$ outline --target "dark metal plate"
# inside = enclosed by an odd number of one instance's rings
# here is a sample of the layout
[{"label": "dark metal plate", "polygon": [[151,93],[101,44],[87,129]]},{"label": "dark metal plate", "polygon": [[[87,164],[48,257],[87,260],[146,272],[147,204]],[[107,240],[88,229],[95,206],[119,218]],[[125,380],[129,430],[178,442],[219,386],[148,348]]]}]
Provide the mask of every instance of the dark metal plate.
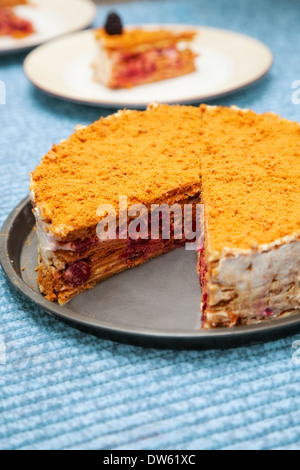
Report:
[{"label": "dark metal plate", "polygon": [[0,238],[0,261],[4,271],[9,279],[16,288],[51,315],[80,330],[105,338],[142,346],[172,348],[206,349],[230,347],[271,340],[300,331],[300,313],[287,318],[267,322],[252,326],[213,330],[201,330],[199,306],[200,300],[200,291],[196,267],[196,253],[182,248],[150,261],[139,267],[123,272],[100,283],[92,289],[79,295],[63,306],[48,301],[39,293],[35,279],[36,275],[35,268],[37,264],[37,242],[30,200],[26,197],[11,213],[3,226]]}]

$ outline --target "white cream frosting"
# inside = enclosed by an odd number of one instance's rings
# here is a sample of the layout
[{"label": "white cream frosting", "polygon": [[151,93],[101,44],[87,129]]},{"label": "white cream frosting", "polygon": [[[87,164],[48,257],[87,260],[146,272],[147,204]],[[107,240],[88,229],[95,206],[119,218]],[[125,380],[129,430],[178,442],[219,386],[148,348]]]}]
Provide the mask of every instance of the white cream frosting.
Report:
[{"label": "white cream frosting", "polygon": [[208,300],[207,317],[208,321],[214,321],[215,316],[227,318],[231,313],[237,314],[242,318],[252,318],[264,317],[268,308],[274,317],[300,308],[300,241],[296,235],[281,239],[252,250],[237,250],[227,248],[222,251],[221,255],[217,253],[211,255],[208,261]]},{"label": "white cream frosting", "polygon": [[42,259],[45,264],[49,266],[53,264],[59,269],[63,269],[64,265],[55,255],[55,251],[62,250],[75,251],[71,243],[63,243],[56,239],[51,233],[47,227],[47,225],[42,219],[41,213],[39,208],[35,206],[35,202],[34,191],[31,189],[30,196],[34,207],[33,212],[36,220],[36,224],[37,234],[39,245],[39,252]]}]

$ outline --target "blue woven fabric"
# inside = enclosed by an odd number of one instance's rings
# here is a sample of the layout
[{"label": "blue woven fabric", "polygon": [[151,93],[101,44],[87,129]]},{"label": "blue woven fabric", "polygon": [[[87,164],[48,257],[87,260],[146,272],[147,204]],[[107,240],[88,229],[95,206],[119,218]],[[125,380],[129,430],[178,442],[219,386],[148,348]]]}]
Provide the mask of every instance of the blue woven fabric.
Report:
[{"label": "blue woven fabric", "polygon": [[[223,351],[193,352],[164,351],[138,348],[105,341],[79,332],[53,319],[15,291],[0,271],[0,362],[4,362],[4,353],[6,348],[6,364],[0,364],[0,449],[279,449],[300,448],[300,364],[292,360],[292,344],[300,335],[265,344]],[[126,22],[178,22],[220,27],[248,34],[265,42],[274,52],[275,62],[271,72],[259,83],[234,95],[214,101],[219,104],[253,108],[259,112],[272,110],[288,118],[299,121],[300,105],[292,104],[292,82],[300,80],[299,57],[299,38],[300,8],[298,0],[165,0],[121,4],[116,7]],[[7,105],[0,105],[0,152],[1,224],[12,209],[28,192],[29,173],[52,144],[68,136],[77,123],[86,124],[110,112],[105,109],[90,108],[52,99],[33,89],[22,72],[23,53],[8,57],[0,57],[0,77],[7,85]],[[97,21],[100,25],[109,7],[100,7]]]}]

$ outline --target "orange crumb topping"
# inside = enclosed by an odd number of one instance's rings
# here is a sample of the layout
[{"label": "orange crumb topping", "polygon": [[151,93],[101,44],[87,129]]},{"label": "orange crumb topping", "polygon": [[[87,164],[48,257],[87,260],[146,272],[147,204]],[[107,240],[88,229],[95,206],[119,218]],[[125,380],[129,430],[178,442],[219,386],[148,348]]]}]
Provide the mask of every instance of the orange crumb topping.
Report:
[{"label": "orange crumb topping", "polygon": [[199,153],[200,109],[186,106],[160,106],[146,111],[126,111],[104,118],[83,129],[77,131],[66,141],[54,146],[32,174],[31,188],[34,192],[36,205],[41,209],[44,219],[48,220],[54,234],[67,238],[74,231],[95,226],[99,220],[96,214],[99,204],[112,204],[118,210],[119,196],[128,196],[128,205],[136,203],[151,204],[168,194],[184,192],[196,184],[198,191],[200,178],[199,171]]},{"label": "orange crumb topping", "polygon": [[300,125],[283,119],[272,113],[258,115],[252,111],[245,112],[231,108],[211,108],[202,106],[203,134],[201,140],[201,160],[202,194],[206,207],[206,218],[209,233],[208,244],[210,249],[219,251],[224,247],[235,247],[246,249],[256,244],[269,243],[285,236],[300,233]]},{"label": "orange crumb topping", "polygon": [[0,0],[0,7],[12,7],[14,6],[27,4],[29,2],[26,0]]},{"label": "orange crumb topping", "polygon": [[198,32],[191,30],[179,31],[176,33],[170,30],[165,29],[147,30],[138,28],[134,29],[125,29],[121,35],[108,35],[105,30],[103,28],[95,30],[95,35],[96,39],[103,43],[104,47],[108,50],[126,50],[136,48],[140,46],[144,47],[148,45],[152,47],[154,45],[158,47],[164,47],[182,41],[191,41]]}]

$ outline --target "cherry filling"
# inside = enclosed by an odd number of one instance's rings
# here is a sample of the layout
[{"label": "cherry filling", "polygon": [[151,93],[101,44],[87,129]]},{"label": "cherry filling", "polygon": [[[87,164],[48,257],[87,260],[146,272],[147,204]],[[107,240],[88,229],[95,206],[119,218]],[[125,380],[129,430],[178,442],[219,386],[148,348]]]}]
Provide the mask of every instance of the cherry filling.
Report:
[{"label": "cherry filling", "polygon": [[75,286],[78,286],[83,284],[89,280],[91,273],[91,266],[84,261],[78,261],[73,264],[67,267],[64,274],[65,281],[70,283]]},{"label": "cherry filling", "polygon": [[16,37],[20,37],[28,35],[33,33],[34,29],[30,21],[25,20],[20,18],[13,13],[10,9],[4,8],[0,8],[0,35],[8,35]]},{"label": "cherry filling", "polygon": [[207,271],[207,266],[205,257],[204,248],[201,248],[199,252],[200,253],[199,260],[199,278],[200,284],[202,288],[202,322],[206,321],[205,320],[205,314],[207,307],[208,298],[207,283],[206,277]]},{"label": "cherry filling", "polygon": [[71,247],[74,251],[78,252],[82,252],[85,251],[93,246],[97,245],[99,243],[99,239],[97,237],[95,238],[87,238],[84,240],[80,240],[72,242]]},{"label": "cherry filling", "polygon": [[[163,239],[163,215],[160,209],[159,213],[151,212],[148,215],[148,223],[136,229],[140,237],[137,239],[127,238],[125,249],[119,257],[129,265],[134,265],[136,260],[146,260],[158,254],[166,253],[172,249],[180,246],[184,246],[187,238],[181,232],[182,228],[180,228],[181,238],[174,238],[177,226],[173,216],[170,221],[170,229],[168,234],[168,238]],[[59,273],[59,278],[74,286],[79,286],[87,282],[90,278],[92,269],[91,266],[91,261],[88,257],[88,253],[84,253],[83,260],[76,261],[72,264],[67,264],[65,270]],[[70,242],[72,250],[78,253],[86,252],[92,247],[100,243],[99,237],[88,237],[87,239]],[[158,217],[159,222],[157,239],[151,239],[151,219],[154,215],[154,221]],[[192,220],[193,234],[195,229],[195,209],[191,213]],[[197,196],[189,198],[190,204],[197,200]],[[118,226],[117,231],[117,240],[120,235]]]},{"label": "cherry filling", "polygon": [[134,54],[122,53],[118,58],[118,67],[115,78],[119,83],[128,81],[133,82],[138,82],[146,79],[156,72],[158,68],[157,62],[161,59],[168,61],[169,67],[176,69],[182,66],[182,61],[180,53],[174,45],[167,48],[159,49]]},{"label": "cherry filling", "polygon": [[[120,257],[130,265],[136,260],[141,258],[145,260],[156,254],[167,253],[172,247],[179,246],[183,246],[185,243],[185,238],[177,239],[174,238],[174,222],[170,222],[170,237],[165,239],[162,238],[162,215],[161,211],[158,216],[154,213],[149,213],[148,218],[148,230],[142,227],[140,232],[142,237],[135,240],[128,238],[127,243],[127,247]],[[159,239],[151,239],[151,217],[159,217]]]},{"label": "cherry filling", "polygon": [[121,256],[128,264],[132,264],[136,260],[141,258],[144,260],[156,254],[167,253],[173,247],[178,246],[182,246],[185,244],[185,240],[145,240],[140,239],[136,240],[129,240],[127,247],[123,254]]},{"label": "cherry filling", "polygon": [[273,313],[272,309],[268,308],[266,308],[263,313],[263,314],[265,317],[269,317],[273,315]]}]

